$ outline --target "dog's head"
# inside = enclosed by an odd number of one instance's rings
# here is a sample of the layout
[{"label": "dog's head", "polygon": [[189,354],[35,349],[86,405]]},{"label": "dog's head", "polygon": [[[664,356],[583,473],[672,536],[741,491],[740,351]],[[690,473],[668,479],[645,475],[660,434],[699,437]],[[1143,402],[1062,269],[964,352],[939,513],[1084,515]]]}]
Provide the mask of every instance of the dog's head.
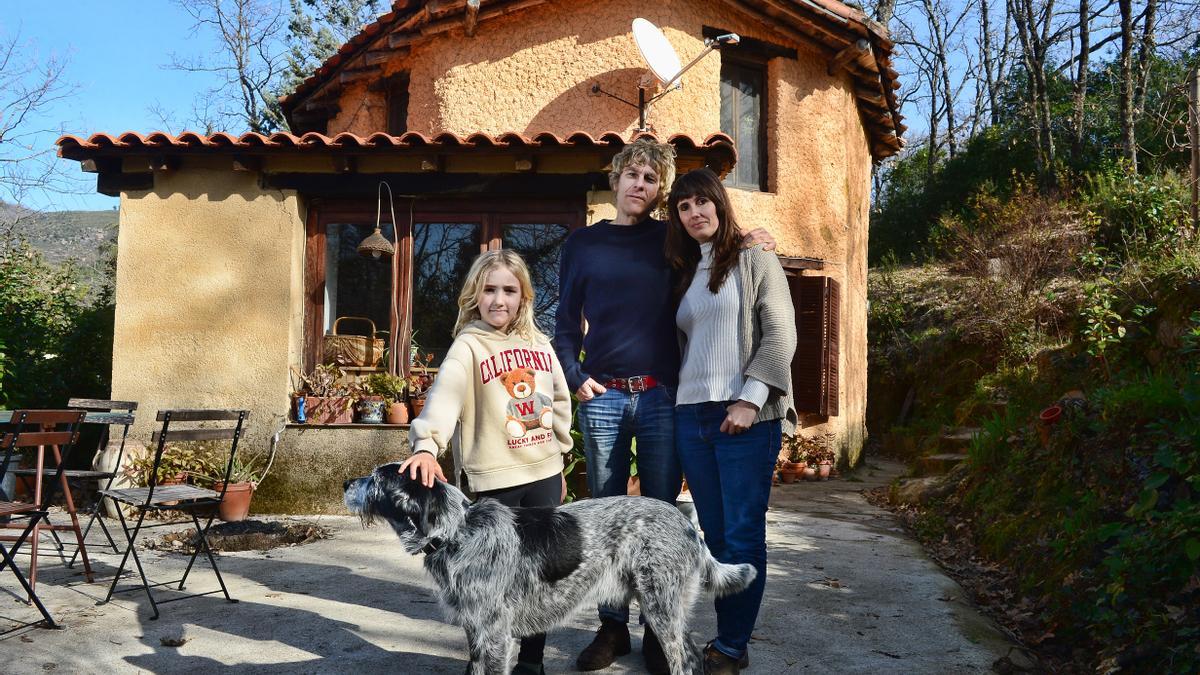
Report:
[{"label": "dog's head", "polygon": [[426,487],[419,481],[410,479],[407,474],[399,471],[400,463],[380,465],[369,476],[344,481],[344,500],[349,510],[362,518],[365,525],[377,518],[385,519],[400,538],[405,550],[413,554],[419,553],[428,545],[451,539],[464,518],[469,503],[461,491],[446,483],[437,480],[432,487]]}]

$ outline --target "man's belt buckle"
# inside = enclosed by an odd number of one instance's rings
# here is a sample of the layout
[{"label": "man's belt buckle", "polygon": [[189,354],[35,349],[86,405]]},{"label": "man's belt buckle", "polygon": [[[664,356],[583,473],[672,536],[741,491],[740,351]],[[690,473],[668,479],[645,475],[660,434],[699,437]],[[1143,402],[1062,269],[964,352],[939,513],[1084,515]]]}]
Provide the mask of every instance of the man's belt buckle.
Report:
[{"label": "man's belt buckle", "polygon": [[645,382],[645,378],[642,376],[634,376],[626,379],[627,388],[630,393],[642,393],[648,389]]}]

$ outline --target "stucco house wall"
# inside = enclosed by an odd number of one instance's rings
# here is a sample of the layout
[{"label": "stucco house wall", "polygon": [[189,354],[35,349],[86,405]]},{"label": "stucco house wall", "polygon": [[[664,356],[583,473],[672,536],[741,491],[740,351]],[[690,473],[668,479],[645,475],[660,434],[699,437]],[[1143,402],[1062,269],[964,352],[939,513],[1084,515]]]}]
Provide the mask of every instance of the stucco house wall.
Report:
[{"label": "stucco house wall", "polygon": [[299,200],[294,194],[259,189],[255,175],[214,168],[190,168],[158,177],[153,190],[121,193],[116,280],[113,398],[144,402],[133,433],[140,440],[149,438],[156,409],[172,407],[216,407],[253,409],[246,443],[259,446],[282,422],[287,411],[288,367],[300,359],[304,232]]},{"label": "stucco house wall", "polygon": [[[594,135],[613,130],[629,137],[638,123],[636,109],[590,91],[594,83],[627,99],[636,99],[635,84],[645,67],[630,33],[631,18],[641,16],[660,26],[684,63],[703,50],[702,28],[707,25],[796,49],[798,58],[772,58],[767,70],[767,191],[730,190],[742,226],[767,228],[778,241],[780,254],[825,259],[825,274],[836,278],[842,285],[840,353],[840,414],[834,418],[807,418],[808,433],[835,432],[850,463],[856,463],[865,434],[866,364],[866,254],[871,156],[849,77],[843,70],[829,76],[825,59],[754,19],[716,3],[691,0],[650,5],[629,0],[545,4],[482,24],[474,37],[466,38],[460,28],[419,44],[384,65],[384,77],[406,70],[410,72],[408,130],[431,134],[449,131],[463,136],[479,131],[494,134],[515,130],[530,134],[548,131],[562,136],[581,130]],[[683,77],[683,88],[665,96],[651,107],[647,120],[660,138],[679,133],[700,139],[720,131],[720,54],[710,54]],[[329,122],[330,135],[346,130],[363,136],[381,128],[387,112],[383,93],[357,83],[344,89],[340,99],[341,113]],[[592,221],[612,215],[602,204],[608,193],[594,193],[590,199]]]}]

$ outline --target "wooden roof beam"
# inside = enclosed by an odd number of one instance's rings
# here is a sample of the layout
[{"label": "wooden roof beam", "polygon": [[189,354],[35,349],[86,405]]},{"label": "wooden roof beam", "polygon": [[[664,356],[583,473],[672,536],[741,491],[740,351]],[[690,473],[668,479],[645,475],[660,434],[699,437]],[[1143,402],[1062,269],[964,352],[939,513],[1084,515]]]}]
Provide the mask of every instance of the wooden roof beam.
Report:
[{"label": "wooden roof beam", "polygon": [[836,71],[844,67],[851,61],[859,61],[862,55],[870,55],[870,43],[865,39],[860,39],[839,52],[829,61],[827,69],[827,74],[832,76]]},{"label": "wooden roof beam", "polygon": [[478,17],[480,6],[480,0],[467,0],[465,8],[464,19],[464,29],[467,37],[474,37],[476,32]]}]

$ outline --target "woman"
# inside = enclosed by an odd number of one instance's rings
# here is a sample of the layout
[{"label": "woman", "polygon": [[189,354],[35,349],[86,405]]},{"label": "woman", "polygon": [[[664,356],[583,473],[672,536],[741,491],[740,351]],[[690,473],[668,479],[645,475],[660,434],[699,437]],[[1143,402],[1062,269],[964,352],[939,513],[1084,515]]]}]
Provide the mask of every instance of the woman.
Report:
[{"label": "woman", "polygon": [[791,398],[790,366],[796,343],[794,314],[784,273],[776,256],[757,247],[741,250],[739,231],[728,196],[718,177],[708,169],[699,169],[679,177],[670,191],[666,255],[680,276],[676,322],[682,338],[682,362],[676,406],[676,447],[709,550],[723,563],[751,563],[758,572],[754,583],[742,593],[716,600],[718,635],[705,649],[705,673],[736,673],[748,664],[747,645],[759,611],[766,578],[766,514],[774,466],[780,450],[782,433],[793,433],[796,417]]}]

